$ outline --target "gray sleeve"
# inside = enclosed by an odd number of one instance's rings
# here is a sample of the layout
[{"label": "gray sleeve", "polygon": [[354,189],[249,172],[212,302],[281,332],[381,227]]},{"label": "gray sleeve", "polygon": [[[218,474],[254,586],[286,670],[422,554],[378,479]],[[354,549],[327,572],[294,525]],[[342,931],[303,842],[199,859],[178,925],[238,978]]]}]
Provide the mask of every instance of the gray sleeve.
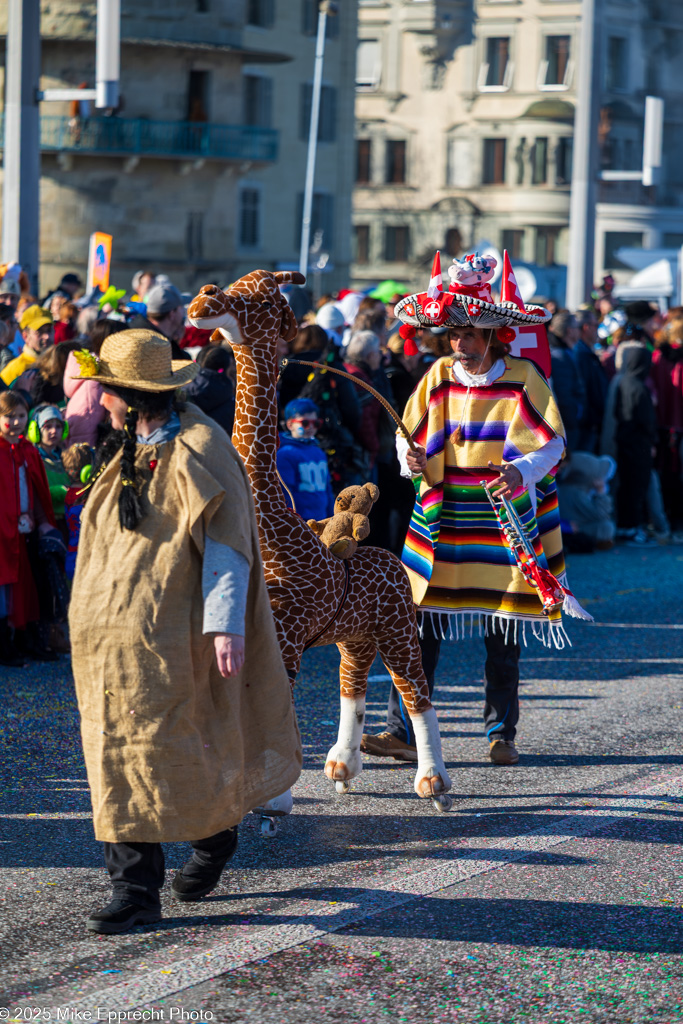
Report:
[{"label": "gray sleeve", "polygon": [[228,633],[244,636],[246,605],[250,568],[247,559],[229,546],[213,541],[210,537],[206,537],[202,574],[202,589],[204,600],[203,634],[224,634]]}]

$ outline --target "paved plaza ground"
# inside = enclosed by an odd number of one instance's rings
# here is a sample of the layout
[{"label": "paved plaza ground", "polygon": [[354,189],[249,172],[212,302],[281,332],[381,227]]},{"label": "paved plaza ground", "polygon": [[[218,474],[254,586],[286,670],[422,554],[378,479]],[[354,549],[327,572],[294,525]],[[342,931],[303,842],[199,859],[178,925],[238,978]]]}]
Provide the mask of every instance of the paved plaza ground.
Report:
[{"label": "paved plaza ground", "polygon": [[[340,797],[322,773],[325,754],[335,738],[338,700],[336,648],[308,652],[295,693],[305,752],[305,770],[295,789],[295,810],[273,840],[264,840],[253,815],[241,825],[239,851],[217,891],[199,904],[174,904],[167,875],[161,924],[118,937],[92,936],[83,926],[89,911],[108,902],[110,887],[92,827],[69,661],[17,671],[0,668],[0,1003],[8,1020],[135,1020],[154,1008],[156,1020],[208,1020],[260,1024],[451,1024],[672,1024],[683,1019],[683,688],[683,548],[624,549],[570,559],[570,584],[597,620],[595,625],[568,620],[573,648],[549,652],[536,642],[523,651],[519,767],[490,766],[482,730],[483,640],[444,644],[435,697],[456,802],[450,814],[439,814],[412,793],[414,767],[367,757],[349,795]],[[375,664],[369,688],[368,729],[380,728],[389,683],[383,665]],[[180,844],[167,846],[167,867],[181,865],[188,848]]]}]

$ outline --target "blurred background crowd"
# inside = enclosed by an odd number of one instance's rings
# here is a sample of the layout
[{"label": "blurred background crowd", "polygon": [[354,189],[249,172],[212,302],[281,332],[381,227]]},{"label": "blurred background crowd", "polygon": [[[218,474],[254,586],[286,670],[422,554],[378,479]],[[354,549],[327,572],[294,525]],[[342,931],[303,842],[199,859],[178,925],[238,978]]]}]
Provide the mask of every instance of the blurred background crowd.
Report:
[{"label": "blurred background crowd", "polygon": [[[183,394],[231,434],[235,407],[235,361],[229,348],[210,345],[209,333],[187,324],[186,309],[192,296],[182,293],[167,276],[143,270],[135,274],[129,287],[85,296],[79,276],[66,273],[55,290],[41,298],[26,293],[19,275],[10,270],[0,282],[0,435],[13,451],[18,443],[34,445],[47,473],[49,498],[32,489],[30,477],[17,476],[28,553],[22,617],[17,615],[11,588],[0,586],[0,663],[18,665],[30,658],[49,659],[68,649],[66,617],[77,548],[82,489],[110,428],[97,381],[76,378],[83,349],[97,355],[106,336],[131,327],[151,328],[169,339],[175,359],[195,359],[201,369]],[[551,381],[567,431],[567,454],[557,473],[564,541],[569,552],[588,553],[621,543],[638,547],[683,543],[683,306],[664,313],[643,300],[619,307],[607,277],[582,309],[558,309],[550,299],[543,303],[554,312],[548,331],[552,363]],[[300,361],[331,365],[372,386],[401,414],[414,387],[434,361],[451,353],[446,329],[418,330],[416,355],[405,354],[394,307],[403,294],[387,281],[367,294],[348,290],[323,296],[314,304],[307,289],[283,285],[300,327],[292,343],[281,343],[279,387],[281,442],[277,463],[290,500],[305,519],[330,516],[335,495],[346,485],[374,481],[381,495],[372,512],[369,542],[400,554],[414,500],[413,483],[401,477],[395,451],[395,423],[377,400],[350,380],[320,372]]]}]

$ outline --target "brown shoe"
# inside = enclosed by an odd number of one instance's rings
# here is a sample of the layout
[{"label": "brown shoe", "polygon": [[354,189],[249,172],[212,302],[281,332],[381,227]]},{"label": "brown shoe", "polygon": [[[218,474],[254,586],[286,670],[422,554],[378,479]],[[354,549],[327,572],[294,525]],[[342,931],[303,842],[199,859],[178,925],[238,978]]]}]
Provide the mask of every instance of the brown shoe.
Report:
[{"label": "brown shoe", "polygon": [[395,737],[390,732],[384,732],[377,735],[363,734],[360,746],[362,752],[381,757],[393,757],[394,759],[415,762],[417,761],[417,752],[416,748]]},{"label": "brown shoe", "polygon": [[489,756],[492,763],[505,766],[516,765],[519,760],[519,754],[515,746],[514,741],[497,739],[490,743],[490,747]]}]

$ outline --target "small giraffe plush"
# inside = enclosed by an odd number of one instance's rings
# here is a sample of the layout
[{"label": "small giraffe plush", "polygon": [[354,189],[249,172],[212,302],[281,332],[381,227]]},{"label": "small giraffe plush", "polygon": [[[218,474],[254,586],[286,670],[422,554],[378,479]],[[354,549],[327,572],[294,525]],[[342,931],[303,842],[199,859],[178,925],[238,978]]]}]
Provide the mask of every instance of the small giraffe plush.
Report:
[{"label": "small giraffe plush", "polygon": [[356,553],[359,541],[363,540],[370,534],[369,512],[379,496],[379,489],[375,484],[367,483],[363,485],[355,485],[343,489],[336,498],[333,516],[322,521],[308,520],[308,525],[330,551],[338,558],[349,559]]}]

